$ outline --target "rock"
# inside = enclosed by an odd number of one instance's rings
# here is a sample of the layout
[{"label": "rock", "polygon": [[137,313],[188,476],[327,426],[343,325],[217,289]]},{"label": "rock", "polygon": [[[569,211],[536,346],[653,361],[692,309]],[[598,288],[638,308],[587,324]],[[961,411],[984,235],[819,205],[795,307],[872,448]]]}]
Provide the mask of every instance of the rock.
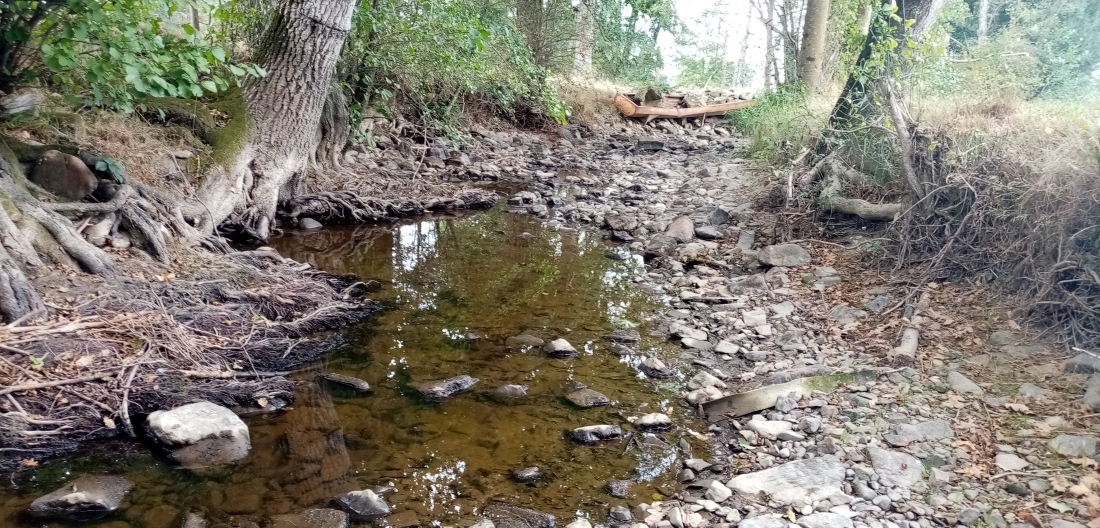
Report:
[{"label": "rock", "polygon": [[1097,454],[1097,441],[1095,437],[1061,434],[1049,441],[1048,445],[1050,449],[1059,454],[1068,457],[1091,457]]},{"label": "rock", "polygon": [[782,413],[789,413],[797,407],[797,401],[791,397],[785,396],[781,396],[776,399],[775,409]]},{"label": "rock", "polygon": [[724,397],[722,391],[713,386],[689,392],[686,396],[685,399],[693,405],[710,402]]},{"label": "rock", "polygon": [[694,237],[695,229],[693,221],[688,216],[680,216],[672,221],[665,231],[665,235],[670,237],[681,243],[686,243],[691,241]]},{"label": "rock", "polygon": [[1009,453],[1000,453],[995,456],[994,463],[1004,471],[1017,471],[1023,469],[1030,464],[1016,455]]},{"label": "rock", "polygon": [[794,425],[792,423],[784,421],[771,421],[751,420],[746,423],[746,428],[757,433],[763,437],[772,440],[776,440],[779,434],[791,431]]},{"label": "rock", "polygon": [[631,232],[637,229],[639,226],[637,219],[633,216],[627,215],[612,214],[605,217],[605,222],[610,230],[614,231]]},{"label": "rock", "polygon": [[695,390],[710,387],[716,387],[722,389],[726,388],[727,386],[722,380],[705,371],[700,371],[688,381],[688,389]]},{"label": "rock", "polygon": [[816,458],[798,460],[757,472],[738,475],[728,482],[727,486],[734,491],[752,497],[763,491],[773,500],[786,504],[799,500],[819,501],[842,493],[841,485],[845,477],[845,466],[836,456],[828,455]]},{"label": "rock", "polygon": [[1100,358],[1088,353],[1080,353],[1066,362],[1065,368],[1065,372],[1070,373],[1095,373],[1100,372]]},{"label": "rock", "polygon": [[769,514],[761,516],[743,519],[737,524],[737,528],[788,528],[789,525],[785,519],[776,514]]},{"label": "rock", "polygon": [[90,169],[77,157],[55,150],[47,150],[37,161],[29,177],[30,181],[47,191],[53,194],[71,201],[81,201],[95,191],[99,181]]},{"label": "rock", "polygon": [[696,474],[691,469],[685,468],[678,473],[677,480],[682,483],[687,483],[692,481],[696,479]]},{"label": "rock", "polygon": [[366,381],[357,378],[336,373],[324,373],[319,375],[319,377],[327,381],[340,385],[352,388],[357,390],[366,392],[372,390]]},{"label": "rock", "polygon": [[622,480],[614,480],[605,485],[605,491],[610,495],[617,498],[626,498],[629,494],[631,483],[630,481]]},{"label": "rock", "polygon": [[742,312],[742,319],[746,326],[754,328],[768,324],[767,323],[767,312],[761,308],[757,310],[746,310]]},{"label": "rock", "polygon": [[600,441],[617,439],[621,437],[621,430],[618,426],[606,425],[595,425],[577,428],[571,431],[571,437],[580,444],[592,444]]},{"label": "rock", "polygon": [[544,340],[528,334],[521,334],[521,335],[510,337],[506,339],[505,344],[506,346],[515,348],[530,347],[536,347],[544,345]]},{"label": "rock", "polygon": [[700,226],[695,228],[694,232],[696,237],[705,240],[717,240],[723,238],[723,235],[717,228],[709,226]]},{"label": "rock", "polygon": [[576,356],[577,351],[566,339],[559,338],[545,345],[544,350],[546,353],[553,357],[560,358],[570,358]]},{"label": "rock", "polygon": [[614,506],[610,508],[609,514],[610,518],[616,521],[621,522],[627,522],[632,521],[633,517],[629,509],[622,506]]},{"label": "rock", "polygon": [[1086,391],[1083,398],[1084,403],[1094,410],[1100,410],[1100,376],[1094,375],[1088,381],[1086,385]]},{"label": "rock", "polygon": [[967,393],[980,396],[984,394],[984,390],[970,379],[956,371],[950,371],[947,376],[949,385],[952,390],[958,393]]},{"label": "rock", "polygon": [[303,527],[316,528],[346,528],[348,524],[348,514],[342,511],[328,508],[315,508],[299,513],[272,516],[270,528],[299,528]]},{"label": "rock", "polygon": [[860,319],[868,317],[868,313],[864,311],[855,309],[845,304],[838,304],[829,309],[829,317],[839,324],[843,326],[853,323]]},{"label": "rock", "polygon": [[1052,486],[1049,482],[1039,479],[1035,479],[1028,481],[1027,485],[1029,490],[1036,493],[1044,493],[1050,490]]},{"label": "rock", "polygon": [[85,476],[68,482],[60,488],[33,501],[28,511],[28,515],[39,518],[54,518],[78,521],[87,521],[97,519],[117,510],[124,498],[132,488],[132,482],[120,476]]},{"label": "rock", "polygon": [[608,405],[610,401],[606,395],[590,389],[586,388],[569,393],[566,397],[570,402],[579,407],[584,408],[600,407]]},{"label": "rock", "polygon": [[658,359],[654,358],[647,358],[639,365],[639,369],[648,377],[655,379],[666,379],[671,378],[674,374],[674,372],[662,362]]},{"label": "rock", "polygon": [[765,247],[758,251],[756,256],[758,260],[766,266],[779,267],[792,267],[809,265],[811,262],[811,258],[808,252],[803,248],[794,244],[780,244]]},{"label": "rock", "polygon": [[639,343],[641,339],[641,336],[637,329],[619,329],[614,331],[606,336],[611,342],[628,345],[633,345]]},{"label": "rock", "polygon": [[565,528],[592,528],[591,523],[587,519],[579,518],[568,524]]},{"label": "rock", "polygon": [[521,482],[531,482],[536,480],[541,477],[541,470],[537,467],[530,467],[522,469],[513,472],[513,478]]},{"label": "rock", "polygon": [[865,304],[864,308],[871,313],[878,314],[885,310],[890,305],[890,298],[885,296],[880,295]]},{"label": "rock", "polygon": [[905,441],[902,445],[907,445],[912,442],[921,442],[938,440],[947,438],[951,438],[955,435],[948,421],[944,420],[929,420],[931,421],[922,422],[915,424],[899,424],[896,428],[896,434],[905,439]]},{"label": "rock", "polygon": [[640,417],[632,424],[637,428],[643,431],[664,431],[672,428],[672,421],[666,414],[660,413],[650,413]]},{"label": "rock", "polygon": [[1016,337],[1014,332],[1001,330],[1002,331],[996,331],[991,334],[988,341],[990,345],[997,347],[1012,345],[1016,343]]},{"label": "rock", "polygon": [[867,448],[867,452],[871,460],[872,465],[879,476],[879,482],[890,487],[908,488],[921,481],[923,467],[920,460],[908,454],[872,446]]},{"label": "rock", "polygon": [[[208,524],[205,518],[198,514],[193,512],[190,512],[185,515],[181,528],[207,528]],[[277,527],[280,528],[287,528],[285,527]]]},{"label": "rock", "polygon": [[717,503],[722,503],[731,497],[734,492],[717,479],[711,482],[705,495],[707,499],[711,500]]},{"label": "rock", "polygon": [[497,387],[492,390],[492,394],[497,398],[506,400],[522,398],[527,396],[527,387],[523,385],[511,384]]},{"label": "rock", "polygon": [[171,448],[178,448],[169,455],[182,464],[189,467],[218,465],[241,459],[247,455],[251,447],[248,428],[238,416],[227,408],[205,401],[181,406],[168,411],[157,411],[149,415],[145,426],[159,442]]},{"label": "rock", "polygon": [[495,528],[556,528],[556,519],[553,515],[529,509],[498,503],[491,503],[483,509],[483,514],[493,521]]},{"label": "rock", "polygon": [[981,520],[981,511],[975,508],[967,508],[960,511],[958,515],[958,522],[965,526],[973,526],[978,524]]},{"label": "rock", "polygon": [[668,511],[667,521],[670,523],[673,528],[684,528],[684,515],[682,509],[679,507],[674,507]]},{"label": "rock", "polygon": [[387,516],[384,522],[391,528],[410,528],[419,527],[421,524],[416,512],[412,510],[406,510],[399,513]]},{"label": "rock", "polygon": [[681,345],[686,348],[690,349],[701,350],[710,350],[714,346],[707,341],[690,338],[681,338]]},{"label": "rock", "polygon": [[316,220],[311,218],[300,218],[298,221],[298,225],[301,229],[308,230],[313,230],[322,228],[323,224]]},{"label": "rock", "polygon": [[1074,522],[1064,520],[1060,519],[1049,519],[1049,528],[1086,528],[1086,526],[1082,524]]},{"label": "rock", "polygon": [[468,390],[480,380],[467,375],[463,375],[452,378],[425,382],[414,385],[417,390],[427,398],[437,401],[442,401]]},{"label": "rock", "polygon": [[711,467],[713,465],[708,462],[702,459],[688,459],[683,462],[684,466],[696,472],[701,472]]},{"label": "rock", "polygon": [[1022,482],[1015,482],[1009,484],[1005,486],[1005,491],[1011,494],[1019,496],[1026,497],[1030,495],[1030,491],[1027,485]]},{"label": "rock", "polygon": [[353,516],[357,518],[368,519],[373,519],[383,517],[390,514],[392,510],[390,506],[378,495],[372,490],[353,491],[337,497],[336,502],[345,510]]},{"label": "rock", "polygon": [[840,514],[829,512],[817,512],[804,516],[797,520],[798,525],[804,528],[853,528],[853,522],[847,517]]}]

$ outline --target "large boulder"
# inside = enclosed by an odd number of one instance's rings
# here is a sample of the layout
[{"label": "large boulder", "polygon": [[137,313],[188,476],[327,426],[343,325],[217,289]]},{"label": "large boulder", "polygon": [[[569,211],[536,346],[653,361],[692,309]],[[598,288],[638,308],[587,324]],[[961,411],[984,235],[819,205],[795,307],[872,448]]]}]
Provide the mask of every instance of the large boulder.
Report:
[{"label": "large boulder", "polygon": [[55,518],[82,521],[93,520],[104,516],[118,509],[123,499],[132,487],[132,483],[121,476],[93,476],[91,477],[81,477],[67,483],[59,489],[33,501],[28,511],[29,515],[40,518]]},{"label": "large boulder", "polygon": [[477,383],[479,379],[471,377],[467,375],[463,375],[447,379],[430,381],[418,384],[414,387],[428,398],[437,401],[441,401],[447,399],[465,391]]},{"label": "large boulder", "polygon": [[767,266],[780,267],[789,267],[804,266],[811,263],[811,256],[805,249],[800,246],[793,244],[780,244],[765,247],[758,251],[756,256],[759,261]]},{"label": "large boulder", "polygon": [[764,491],[772,500],[787,504],[803,499],[811,501],[817,501],[842,493],[841,488],[845,477],[846,467],[837,457],[829,455],[817,458],[798,460],[757,472],[738,475],[726,484],[731,490],[752,497]]},{"label": "large boulder", "polygon": [[91,170],[77,157],[55,150],[47,150],[38,160],[30,176],[30,181],[49,192],[63,198],[74,201],[79,201],[93,193],[98,185],[98,180]]},{"label": "large boulder", "polygon": [[146,427],[158,441],[174,450],[169,455],[185,466],[192,467],[218,465],[241,459],[247,455],[251,447],[248,426],[234,413],[228,409],[210,402],[203,401],[186,405],[167,411],[157,411],[149,415]]}]

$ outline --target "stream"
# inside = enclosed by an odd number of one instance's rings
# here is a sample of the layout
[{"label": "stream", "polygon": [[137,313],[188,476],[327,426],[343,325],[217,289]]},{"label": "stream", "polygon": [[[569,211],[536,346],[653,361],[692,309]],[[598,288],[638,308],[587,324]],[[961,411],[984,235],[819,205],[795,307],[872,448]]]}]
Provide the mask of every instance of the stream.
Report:
[{"label": "stream", "polygon": [[[63,523],[44,524],[22,516],[31,501],[80,475],[123,475],[135,484],[119,513],[84,526],[119,528],[177,528],[186,512],[197,512],[215,526],[264,526],[270,516],[327,505],[334,496],[353,490],[379,488],[394,511],[388,525],[471,525],[482,506],[493,499],[556,515],[563,525],[579,514],[605,525],[608,505],[627,506],[676,493],[681,437],[691,441],[698,457],[707,459],[704,444],[691,439],[688,429],[701,430],[679,397],[680,380],[649,380],[636,368],[644,357],[673,357],[676,349],[663,338],[650,336],[647,315],[661,312],[662,306],[634,286],[634,277],[645,272],[637,258],[603,240],[599,232],[560,227],[498,208],[482,214],[423,218],[388,226],[334,227],[286,234],[270,244],[283,255],[334,273],[350,273],[381,283],[373,296],[384,308],[368,322],[342,331],[347,346],[296,373],[296,401],[278,413],[245,418],[253,441],[249,457],[231,466],[193,470],[176,467],[148,444],[120,441],[93,444],[77,455],[45,462],[33,471],[15,476],[0,493],[0,527],[69,526]],[[480,380],[471,390],[440,403],[425,400],[412,384],[467,374]],[[572,360],[553,359],[536,346],[507,346],[506,339],[525,333],[548,341],[565,337],[580,353]],[[566,432],[579,426],[613,424],[623,428],[624,439],[587,447],[573,442]],[[676,425],[672,432],[647,436],[632,429],[628,418],[656,412],[667,413]],[[638,328],[643,340],[626,355],[615,354],[606,335],[618,328]],[[584,386],[608,396],[611,405],[581,410],[563,397]],[[325,371],[367,380],[373,390],[367,394],[317,379]],[[604,488],[612,480],[632,481],[627,498],[613,498]],[[505,385],[526,385],[526,397],[502,398],[492,390]],[[513,472],[537,466],[539,478],[521,482]]]}]

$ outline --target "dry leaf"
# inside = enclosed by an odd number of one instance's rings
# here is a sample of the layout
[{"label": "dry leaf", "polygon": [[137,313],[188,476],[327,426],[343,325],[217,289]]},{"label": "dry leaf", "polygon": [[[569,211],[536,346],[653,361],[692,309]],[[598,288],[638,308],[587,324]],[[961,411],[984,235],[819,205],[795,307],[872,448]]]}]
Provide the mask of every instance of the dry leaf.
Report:
[{"label": "dry leaf", "polygon": [[32,458],[28,458],[30,459],[24,459],[20,461],[20,464],[25,467],[37,467],[38,465],[38,461]]},{"label": "dry leaf", "polygon": [[1078,484],[1070,487],[1067,491],[1075,497],[1081,497],[1089,494],[1090,492],[1088,487]]},{"label": "dry leaf", "polygon": [[82,355],[75,361],[75,365],[79,367],[86,367],[91,365],[94,360],[93,356],[87,355]]},{"label": "dry leaf", "polygon": [[1018,403],[1007,403],[1007,402],[1003,405],[1008,409],[1017,412],[1025,414],[1032,414],[1028,406],[1024,404]]},{"label": "dry leaf", "polygon": [[259,407],[263,408],[267,407],[269,402],[267,398],[262,397],[256,400]]},{"label": "dry leaf", "polygon": [[962,409],[966,404],[964,400],[961,396],[955,394],[951,394],[947,396],[946,400],[943,405],[946,407],[958,409]]},{"label": "dry leaf", "polygon": [[104,425],[109,429],[115,429],[116,425],[114,420],[108,416],[104,416],[103,419]]},{"label": "dry leaf", "polygon": [[1052,499],[1047,502],[1046,505],[1051,508],[1062,513],[1066,513],[1073,510],[1073,508],[1063,503],[1058,502]]},{"label": "dry leaf", "polygon": [[1092,519],[1087,525],[1088,528],[1100,528],[1100,517],[1099,517]]},{"label": "dry leaf", "polygon": [[1054,490],[1058,492],[1064,492],[1072,485],[1068,479],[1061,475],[1059,475],[1052,478],[1050,482]]}]

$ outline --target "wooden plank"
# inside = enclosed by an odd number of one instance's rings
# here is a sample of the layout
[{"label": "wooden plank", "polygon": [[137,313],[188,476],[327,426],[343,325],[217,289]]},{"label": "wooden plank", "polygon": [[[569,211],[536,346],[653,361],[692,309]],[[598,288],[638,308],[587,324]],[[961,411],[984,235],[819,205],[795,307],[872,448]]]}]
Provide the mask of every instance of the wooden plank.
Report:
[{"label": "wooden plank", "polygon": [[839,373],[798,379],[785,383],[762,387],[754,390],[725,397],[703,404],[703,409],[709,421],[716,422],[729,417],[741,416],[773,407],[779,397],[792,395],[796,400],[815,391],[831,392],[841,385],[851,383],[863,383],[876,380],[879,374],[876,370],[864,370],[850,373]]},{"label": "wooden plank", "polygon": [[639,106],[624,95],[620,94],[615,97],[615,106],[624,117],[639,118],[645,118],[647,122],[653,119],[664,118],[682,119],[693,117],[704,117],[708,115],[717,115],[736,110],[753,106],[756,102],[751,100],[687,108],[667,108]]}]

